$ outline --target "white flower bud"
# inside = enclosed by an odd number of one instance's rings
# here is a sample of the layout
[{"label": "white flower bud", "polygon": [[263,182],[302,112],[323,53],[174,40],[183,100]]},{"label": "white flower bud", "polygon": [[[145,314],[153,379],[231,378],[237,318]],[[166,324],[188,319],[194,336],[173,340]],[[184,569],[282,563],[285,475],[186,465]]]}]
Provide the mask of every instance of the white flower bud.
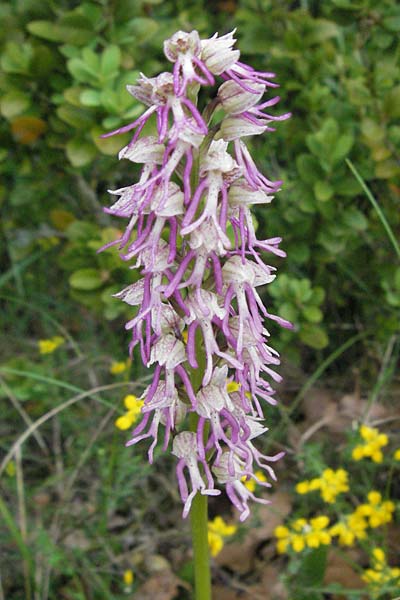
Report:
[{"label": "white flower bud", "polygon": [[217,32],[212,38],[201,41],[202,50],[201,55],[201,59],[209,71],[215,75],[219,75],[230,68],[239,60],[240,54],[239,50],[232,50],[232,47],[236,41],[233,37],[234,31],[233,31],[219,38]]}]

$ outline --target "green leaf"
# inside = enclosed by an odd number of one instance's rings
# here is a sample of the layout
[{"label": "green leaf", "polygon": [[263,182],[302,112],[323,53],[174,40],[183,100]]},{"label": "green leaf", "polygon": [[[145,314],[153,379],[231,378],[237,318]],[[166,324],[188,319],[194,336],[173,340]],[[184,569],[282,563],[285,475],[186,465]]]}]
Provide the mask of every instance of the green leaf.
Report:
[{"label": "green leaf", "polygon": [[48,41],[59,42],[77,45],[84,45],[93,39],[93,31],[72,26],[62,25],[50,21],[40,20],[29,22],[27,28],[30,33]]},{"label": "green leaf", "polygon": [[105,131],[107,131],[115,129],[121,124],[121,118],[116,116],[109,116],[102,120],[101,124]]},{"label": "green leaf", "polygon": [[121,106],[120,105],[118,95],[114,90],[108,89],[103,89],[100,94],[100,100],[101,104],[109,114],[110,113],[117,115],[120,114],[120,110]]},{"label": "green leaf", "polygon": [[[62,96],[63,100],[65,99],[69,103],[78,108],[82,105],[80,98],[82,92],[82,88],[78,86],[75,86],[65,89]],[[54,97],[54,95],[52,99],[54,103],[56,101]]]},{"label": "green leaf", "polygon": [[305,324],[301,326],[299,334],[301,340],[307,345],[315,349],[322,349],[327,346],[329,341],[326,332],[321,327],[314,325],[309,324]]},{"label": "green leaf", "polygon": [[119,68],[121,59],[121,53],[119,47],[115,45],[109,45],[104,51],[101,57],[101,73],[104,78],[107,79],[115,77],[118,73]]},{"label": "green leaf", "polygon": [[90,124],[91,116],[88,112],[73,106],[68,105],[64,105],[57,108],[56,112],[58,117],[63,121],[69,125],[73,126],[75,128],[85,130]]},{"label": "green leaf", "polygon": [[95,90],[83,90],[85,91],[81,92],[79,98],[82,105],[90,107],[95,107],[100,106],[101,102],[100,101],[100,92]]},{"label": "green leaf", "polygon": [[136,44],[140,45],[146,41],[152,36],[156,33],[159,28],[159,23],[152,19],[143,17],[137,17],[128,21],[125,25],[129,32],[134,36]]},{"label": "green leaf", "polygon": [[98,270],[90,268],[86,268],[84,269],[80,269],[71,274],[69,281],[71,287],[77,290],[88,291],[97,289],[101,287],[103,283],[103,279],[100,272]]},{"label": "green leaf", "polygon": [[114,155],[128,142],[129,138],[129,134],[119,135],[114,136],[107,138],[102,138],[101,135],[106,133],[102,128],[98,127],[91,128],[91,136],[94,143],[97,147],[103,154],[116,156]]},{"label": "green leaf", "polygon": [[306,320],[312,323],[317,323],[321,322],[323,318],[323,314],[322,312],[318,307],[314,306],[305,306],[302,311],[304,318],[305,316]]},{"label": "green leaf", "polygon": [[313,19],[312,24],[312,30],[306,37],[307,44],[319,44],[330,38],[338,36],[340,31],[338,25],[331,21],[324,19]]},{"label": "green leaf", "polygon": [[383,19],[383,26],[388,30],[392,32],[396,32],[400,31],[400,16],[391,16]]},{"label": "green leaf", "polygon": [[12,90],[3,96],[0,102],[0,112],[5,118],[10,119],[23,113],[30,105],[30,99],[27,94],[22,92],[18,90]]},{"label": "green leaf", "polygon": [[353,229],[357,231],[364,231],[368,226],[368,220],[361,211],[354,207],[351,207],[344,212],[343,217],[343,222],[348,226]]},{"label": "green leaf", "polygon": [[93,160],[97,153],[96,149],[93,144],[76,138],[69,141],[66,146],[66,153],[69,160],[71,164],[75,167],[82,167],[88,164]]},{"label": "green leaf", "polygon": [[324,181],[317,181],[315,185],[314,186],[314,192],[316,197],[318,201],[324,202],[328,200],[333,196],[334,192],[334,190],[328,182]]},{"label": "green leaf", "polygon": [[314,305],[319,305],[324,301],[325,297],[325,291],[323,288],[319,287],[315,287],[314,289],[313,287],[313,301]]},{"label": "green leaf", "polygon": [[288,302],[285,302],[279,306],[279,313],[283,318],[288,320],[294,323],[294,322],[298,320],[298,311],[296,307],[292,304]]},{"label": "green leaf", "polygon": [[86,242],[90,239],[94,238],[99,239],[99,245],[100,243],[100,232],[96,226],[92,223],[86,221],[82,221],[76,220],[68,226],[65,232],[68,239],[73,242]]},{"label": "green leaf", "polygon": [[31,45],[26,43],[20,44],[13,42],[8,42],[6,45],[5,50],[3,50],[0,63],[3,70],[7,73],[13,73],[23,75],[28,75],[31,61],[33,54]]},{"label": "green leaf", "polygon": [[296,165],[300,178],[306,183],[312,184],[322,176],[322,171],[316,158],[309,154],[300,154],[296,159]]},{"label": "green leaf", "polygon": [[92,66],[87,62],[79,58],[74,58],[67,61],[67,67],[70,72],[75,79],[81,82],[97,85],[99,84],[99,72],[96,68]]},{"label": "green leaf", "polygon": [[353,145],[354,141],[354,136],[349,133],[341,135],[334,146],[332,154],[332,162],[335,164],[339,162],[345,158],[348,154]]},{"label": "green leaf", "polygon": [[400,167],[397,161],[393,159],[385,160],[380,162],[376,165],[375,172],[376,177],[380,179],[390,179],[399,175],[400,173]]},{"label": "green leaf", "polygon": [[[387,115],[388,115],[392,118],[400,118],[400,85],[398,85],[392,89],[388,91],[384,98],[384,109]],[[383,127],[381,131],[384,131]]]}]

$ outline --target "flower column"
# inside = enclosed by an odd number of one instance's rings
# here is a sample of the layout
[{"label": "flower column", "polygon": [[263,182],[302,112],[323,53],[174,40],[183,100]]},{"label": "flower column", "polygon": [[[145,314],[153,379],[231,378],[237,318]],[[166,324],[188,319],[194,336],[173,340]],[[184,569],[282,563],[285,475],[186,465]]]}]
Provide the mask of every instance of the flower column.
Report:
[{"label": "flower column", "polygon": [[[268,312],[256,290],[275,279],[274,268],[264,264],[259,251],[285,256],[279,248],[280,238],[257,240],[250,210],[251,204],[269,204],[282,183],[270,181],[259,172],[242,138],[273,130],[271,123],[289,116],[275,117],[263,111],[278,102],[278,97],[259,103],[266,90],[277,86],[270,81],[274,74],[258,72],[239,61],[239,51],[234,49],[233,33],[201,41],[197,32],[178,32],[163,44],[166,57],[174,64],[172,73],[164,73],[154,78],[141,77],[137,85],[128,86],[128,91],[149,107],[135,122],[108,135],[136,130],[131,142],[120,153],[120,157],[144,165],[138,182],[111,193],[120,197],[107,212],[129,220],[126,232],[112,244],[119,246],[121,258],[140,270],[142,279],[115,295],[137,309],[126,328],[132,330],[130,353],[137,344],[145,367],[155,366],[153,381],[143,394],[142,420],[133,432],[128,446],[150,437],[149,461],[153,461],[153,450],[162,436],[164,451],[172,444],[172,452],[177,458],[177,477],[185,518],[192,509],[197,600],[211,598],[207,544],[207,496],[220,494],[223,487],[243,521],[250,513],[249,500],[266,503],[266,499],[258,498],[243,485],[243,478],[252,479],[269,488],[270,483],[261,482],[254,473],[254,464],[266,470],[270,479],[276,479],[271,464],[283,455],[265,456],[255,447],[254,440],[268,430],[263,425],[262,401],[276,404],[269,380],[281,380],[275,369],[280,357],[269,345],[269,333],[263,321],[270,318],[286,328],[289,323]],[[200,86],[213,84],[217,75],[222,80],[218,92],[200,114],[196,100]],[[141,136],[142,130],[154,116],[155,135]]]}]

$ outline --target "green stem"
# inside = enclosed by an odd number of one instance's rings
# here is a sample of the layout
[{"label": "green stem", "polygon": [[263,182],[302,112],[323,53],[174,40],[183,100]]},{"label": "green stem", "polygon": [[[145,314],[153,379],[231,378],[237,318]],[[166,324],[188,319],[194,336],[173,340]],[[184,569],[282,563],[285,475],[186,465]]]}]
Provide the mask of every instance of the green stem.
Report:
[{"label": "green stem", "polygon": [[[208,542],[208,497],[197,492],[192,502],[190,513],[193,552],[194,570],[194,579],[195,589],[194,600],[211,600],[211,579],[210,558]],[[194,392],[197,393],[201,387],[206,365],[206,358],[204,350],[204,343],[199,327],[196,332],[195,344],[198,369],[189,369],[190,377]],[[192,189],[196,188],[198,184],[199,174],[199,159],[200,151],[195,154],[191,177],[191,183]],[[193,432],[197,432],[198,423],[199,417],[197,413],[189,413],[189,429]],[[207,139],[207,143],[211,143]]]},{"label": "green stem", "polygon": [[[194,600],[211,600],[211,580],[210,559],[208,541],[208,497],[202,495],[198,492],[193,500],[190,513],[194,559],[194,567],[195,593]],[[196,393],[201,386],[205,368],[205,356],[202,337],[199,331],[196,332],[196,355],[198,363],[198,368],[191,371],[191,382]],[[189,414],[189,427],[191,431],[196,432],[198,424],[199,416],[195,413]]]},{"label": "green stem", "polygon": [[197,493],[193,500],[190,514],[191,522],[194,562],[195,596],[195,600],[211,600],[211,578],[209,554],[208,539],[208,514],[207,497]]}]

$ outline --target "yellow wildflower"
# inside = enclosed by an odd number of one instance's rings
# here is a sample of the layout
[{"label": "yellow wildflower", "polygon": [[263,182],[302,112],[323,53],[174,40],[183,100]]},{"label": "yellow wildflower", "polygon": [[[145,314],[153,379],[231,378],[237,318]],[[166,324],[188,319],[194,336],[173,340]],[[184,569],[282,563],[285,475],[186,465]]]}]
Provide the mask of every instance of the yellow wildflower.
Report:
[{"label": "yellow wildflower", "polygon": [[213,519],[215,520],[208,522],[208,542],[210,550],[211,555],[214,557],[218,555],[222,549],[224,544],[224,538],[234,535],[237,530],[237,526],[232,524],[232,525],[227,524],[219,515]]},{"label": "yellow wildflower", "polygon": [[138,399],[134,394],[130,394],[124,397],[124,404],[127,410],[138,415],[141,413],[142,405],[143,407],[144,401],[140,399]]},{"label": "yellow wildflower", "polygon": [[229,537],[235,534],[237,530],[237,526],[233,524],[229,525],[219,516],[216,516],[213,521],[208,521],[208,530],[218,534],[224,537]]},{"label": "yellow wildflower", "polygon": [[130,428],[137,420],[141,413],[141,411],[144,401],[140,399],[133,395],[127,395],[124,399],[124,406],[128,409],[125,414],[117,418],[115,422],[115,426],[121,430],[126,430]]},{"label": "yellow wildflower", "polygon": [[258,481],[252,478],[248,480],[246,476],[242,476],[241,480],[249,491],[253,493],[256,489],[257,483],[261,482],[265,482],[268,480],[263,472],[258,470],[254,474],[256,478]]},{"label": "yellow wildflower", "polygon": [[353,448],[352,455],[353,460],[358,461],[364,458],[370,458],[373,462],[378,463],[383,462],[383,454],[381,448],[388,444],[388,437],[386,434],[380,433],[378,429],[370,427],[364,424],[360,426],[359,432],[365,443],[357,445]]},{"label": "yellow wildflower", "polygon": [[336,496],[341,493],[349,491],[348,478],[348,473],[340,467],[336,472],[329,468],[324,470],[322,474],[320,487],[321,491],[321,496],[325,502],[332,503],[336,500]]},{"label": "yellow wildflower", "polygon": [[216,533],[212,532],[213,531],[208,531],[208,545],[210,550],[211,556],[216,557],[221,551],[224,545],[224,542],[222,537]]},{"label": "yellow wildflower", "polygon": [[275,528],[274,533],[278,541],[276,546],[278,553],[285,553],[290,545],[296,553],[302,552],[307,547],[312,548],[316,548],[322,545],[328,545],[331,541],[331,533],[327,528],[329,524],[329,517],[322,515],[321,516],[313,518],[308,521],[302,518],[298,519],[292,523],[291,529],[282,525]]},{"label": "yellow wildflower", "polygon": [[311,480],[302,481],[297,484],[296,489],[297,493],[301,494],[305,494],[318,489],[320,490],[320,494],[323,500],[328,503],[332,503],[336,500],[336,496],[341,493],[349,490],[348,481],[348,473],[343,469],[339,469],[335,471],[329,468],[324,470],[320,478],[315,478]]},{"label": "yellow wildflower", "polygon": [[380,548],[375,548],[372,552],[372,557],[375,564],[376,568],[382,568],[386,561],[385,555],[384,551]]},{"label": "yellow wildflower", "polygon": [[388,584],[395,586],[396,584],[400,584],[400,567],[390,567],[387,563],[384,551],[380,548],[375,548],[372,552],[371,560],[372,564],[372,568],[365,570],[361,578],[366,582],[370,589],[375,594],[380,595],[382,590],[382,585]]},{"label": "yellow wildflower", "polygon": [[116,375],[122,373],[128,369],[130,364],[130,360],[128,359],[125,361],[114,361],[112,362],[109,370],[111,374]]},{"label": "yellow wildflower", "polygon": [[293,535],[292,538],[291,542],[293,550],[298,553],[303,551],[305,547],[305,543],[304,538],[300,535]]},{"label": "yellow wildflower", "polygon": [[395,461],[400,461],[400,448],[398,448],[394,453],[393,457]]},{"label": "yellow wildflower", "polygon": [[368,524],[363,516],[354,512],[344,517],[343,520],[337,523],[331,527],[330,531],[331,537],[338,537],[339,544],[343,546],[352,546],[356,539],[363,539],[367,537],[366,531]]},{"label": "yellow wildflower", "polygon": [[380,493],[376,491],[371,491],[367,496],[368,502],[358,506],[355,512],[357,515],[368,518],[368,523],[371,528],[375,528],[392,521],[395,508],[394,502],[390,501],[382,501],[382,497]]},{"label": "yellow wildflower", "polygon": [[128,569],[124,571],[123,576],[123,580],[125,585],[127,586],[131,586],[134,580],[134,574],[132,570],[130,569]]},{"label": "yellow wildflower", "polygon": [[39,340],[38,345],[40,354],[48,354],[53,352],[60,346],[65,343],[65,339],[60,336],[55,336],[49,339]]},{"label": "yellow wildflower", "polygon": [[295,488],[296,492],[301,495],[306,494],[310,491],[310,482],[308,481],[302,481],[297,484]]}]

